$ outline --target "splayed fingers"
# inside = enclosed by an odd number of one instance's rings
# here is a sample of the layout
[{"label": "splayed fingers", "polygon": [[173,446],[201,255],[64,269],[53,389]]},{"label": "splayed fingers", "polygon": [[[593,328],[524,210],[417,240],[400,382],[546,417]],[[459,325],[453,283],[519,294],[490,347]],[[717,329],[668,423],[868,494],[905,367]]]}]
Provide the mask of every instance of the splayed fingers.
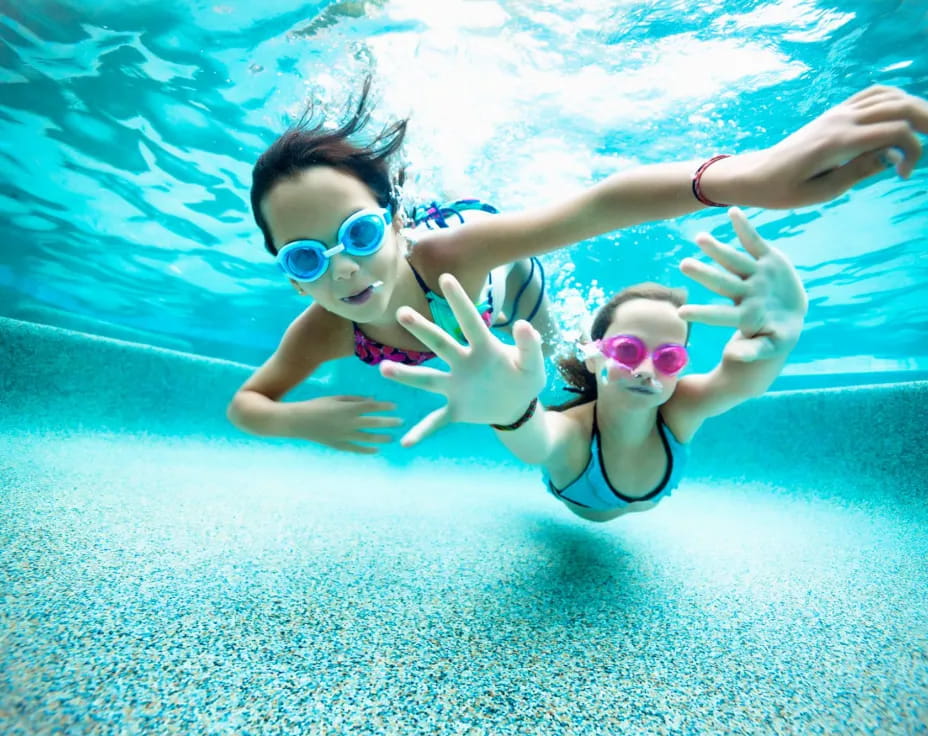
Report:
[{"label": "splayed fingers", "polygon": [[441,287],[469,344],[461,346],[443,330],[410,310],[400,310],[398,314],[401,323],[448,363],[449,371],[444,371],[422,366],[409,366],[386,362],[380,364],[381,374],[387,378],[411,387],[444,395],[448,401],[447,405],[425,417],[403,437],[402,444],[409,447],[451,422],[480,423],[492,424],[518,413],[544,386],[546,379],[540,334],[528,323],[520,320],[513,327],[514,346],[503,343],[493,335],[463,289],[452,275],[443,275],[440,280]]},{"label": "splayed fingers", "polygon": [[[403,385],[433,393],[446,394],[446,386],[449,373],[425,366],[411,366],[389,361],[385,361],[379,364],[381,375]],[[438,356],[443,357],[437,351],[433,350]],[[450,364],[447,358],[443,358]]]},{"label": "splayed fingers", "polygon": [[730,208],[728,213],[740,241],[747,253],[742,252],[729,245],[722,243],[706,232],[696,236],[696,243],[704,253],[728,271],[722,271],[690,258],[684,259],[681,263],[681,268],[685,274],[718,294],[729,297],[737,303],[749,291],[745,281],[757,272],[759,260],[768,256],[771,250],[739,208]]},{"label": "splayed fingers", "polygon": [[747,291],[747,287],[743,279],[731,273],[712,267],[693,258],[685,258],[679,266],[685,275],[721,296],[727,297],[736,302],[743,298]]},{"label": "splayed fingers", "polygon": [[452,275],[446,273],[439,276],[439,285],[446,300],[453,310],[466,341],[472,346],[484,344],[492,338],[492,334],[461,285]]},{"label": "splayed fingers", "polygon": [[416,424],[402,437],[400,442],[401,446],[408,448],[418,444],[428,437],[441,429],[451,423],[451,419],[448,406],[447,405],[431,412]]},{"label": "splayed fingers", "polygon": [[729,209],[728,214],[732,222],[735,231],[743,247],[756,259],[760,259],[767,255],[770,251],[770,247],[761,237],[754,227],[750,223],[741,208],[734,207]]},{"label": "splayed fingers", "polygon": [[698,305],[688,304],[678,308],[678,313],[681,318],[689,322],[697,322],[713,326],[738,328],[741,321],[741,311],[737,305]]},{"label": "splayed fingers", "polygon": [[404,306],[398,309],[396,315],[398,322],[429,349],[444,361],[450,363],[462,354],[464,348],[443,330],[410,307]]},{"label": "splayed fingers", "polygon": [[[517,363],[524,372],[536,375],[541,375],[545,373],[541,334],[527,320],[519,320],[513,325],[512,334],[518,353]],[[545,382],[542,378],[541,385]]]},{"label": "splayed fingers", "polygon": [[756,272],[756,260],[748,254],[741,252],[730,246],[722,243],[706,232],[696,236],[695,242],[704,253],[717,263],[739,278],[748,278]]}]

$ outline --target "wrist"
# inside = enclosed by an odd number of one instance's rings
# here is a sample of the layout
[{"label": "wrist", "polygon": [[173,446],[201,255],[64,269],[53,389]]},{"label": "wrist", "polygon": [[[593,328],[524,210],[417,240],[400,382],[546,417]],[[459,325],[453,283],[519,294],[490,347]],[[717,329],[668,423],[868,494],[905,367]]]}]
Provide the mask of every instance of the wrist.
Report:
[{"label": "wrist", "polygon": [[522,426],[531,419],[537,408],[539,398],[535,397],[531,401],[528,406],[522,414],[511,422],[498,424],[493,422],[490,426],[499,431],[512,431]]}]

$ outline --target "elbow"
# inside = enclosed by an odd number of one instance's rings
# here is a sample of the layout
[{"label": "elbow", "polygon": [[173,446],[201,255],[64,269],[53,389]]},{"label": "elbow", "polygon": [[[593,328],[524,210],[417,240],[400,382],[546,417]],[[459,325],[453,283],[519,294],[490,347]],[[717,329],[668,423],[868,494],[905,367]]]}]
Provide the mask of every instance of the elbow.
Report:
[{"label": "elbow", "polygon": [[239,429],[247,431],[248,427],[245,418],[245,413],[241,405],[242,397],[241,392],[237,392],[229,403],[226,408],[225,415],[228,421],[234,426]]},{"label": "elbow", "polygon": [[228,421],[234,426],[239,427],[239,415],[236,403],[236,399],[234,396],[233,398],[226,407],[225,415]]}]

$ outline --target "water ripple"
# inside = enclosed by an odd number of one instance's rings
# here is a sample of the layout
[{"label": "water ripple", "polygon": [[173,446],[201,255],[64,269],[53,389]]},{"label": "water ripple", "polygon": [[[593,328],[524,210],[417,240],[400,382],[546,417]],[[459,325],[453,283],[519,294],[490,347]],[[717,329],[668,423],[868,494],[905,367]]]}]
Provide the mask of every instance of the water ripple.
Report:
[{"label": "water ripple", "polygon": [[[0,313],[63,322],[68,311],[88,324],[123,326],[155,342],[261,363],[292,317],[305,307],[275,270],[251,221],[248,196],[251,166],[259,153],[314,96],[327,114],[340,111],[362,74],[372,70],[379,82],[376,125],[413,112],[406,155],[412,166],[408,198],[477,194],[508,209],[532,206],[639,163],[697,159],[721,150],[748,150],[772,144],[871,81],[901,85],[928,96],[928,57],[922,50],[928,15],[914,2],[797,0],[670,0],[583,0],[449,0],[425,6],[412,0],[190,3],[47,0],[40,3],[8,3],[0,23],[0,156],[6,175],[0,186]],[[925,252],[928,248],[928,176],[923,166],[905,183],[884,175],[825,205],[792,212],[750,212],[761,233],[795,260],[811,296],[809,323],[792,361],[798,369],[825,359],[868,354],[901,366],[928,359]],[[729,242],[733,236],[723,212],[706,211],[676,220],[601,237],[547,257],[561,314],[634,281],[653,279],[684,285],[677,261],[696,252],[691,236],[704,229]],[[724,342],[724,330],[697,330],[694,365],[710,365]],[[713,297],[690,284],[694,301]]]}]

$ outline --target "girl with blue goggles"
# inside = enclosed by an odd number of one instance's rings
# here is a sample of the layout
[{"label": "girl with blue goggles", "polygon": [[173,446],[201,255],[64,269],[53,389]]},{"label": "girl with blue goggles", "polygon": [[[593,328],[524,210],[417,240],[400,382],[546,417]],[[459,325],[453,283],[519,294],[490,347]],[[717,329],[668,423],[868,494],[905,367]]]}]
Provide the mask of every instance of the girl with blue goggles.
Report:
[{"label": "girl with blue goggles", "polygon": [[305,282],[313,282],[322,277],[326,271],[331,257],[343,251],[354,256],[366,256],[374,254],[382,247],[391,217],[390,208],[375,208],[358,211],[346,218],[338,229],[337,244],[330,249],[320,241],[311,239],[294,241],[281,248],[277,255],[277,263],[287,275],[298,281]]}]

